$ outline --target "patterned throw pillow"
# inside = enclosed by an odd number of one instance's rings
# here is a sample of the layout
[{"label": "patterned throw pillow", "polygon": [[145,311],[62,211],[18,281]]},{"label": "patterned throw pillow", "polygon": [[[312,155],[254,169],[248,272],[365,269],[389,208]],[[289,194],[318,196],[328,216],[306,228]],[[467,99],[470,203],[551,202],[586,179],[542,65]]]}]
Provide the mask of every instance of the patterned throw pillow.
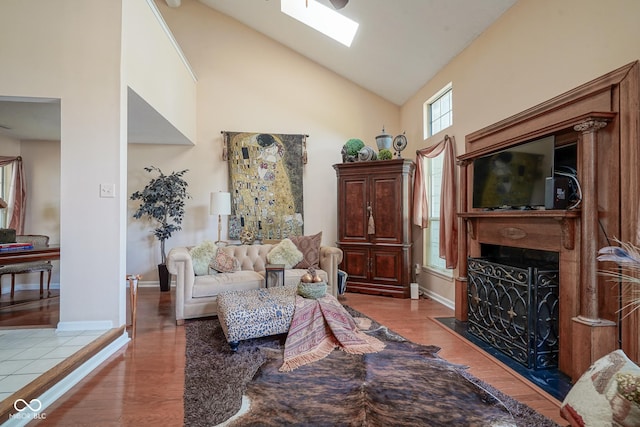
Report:
[{"label": "patterned throw pillow", "polygon": [[235,271],[236,267],[235,258],[222,250],[218,249],[214,257],[210,262],[209,267],[219,272],[224,273],[230,273]]},{"label": "patterned throw pillow", "polygon": [[303,259],[293,268],[300,269],[306,269],[311,267],[315,268],[319,268],[320,253],[320,249],[322,237],[322,231],[312,236],[293,236],[289,238],[303,254]]},{"label": "patterned throw pillow", "polygon": [[190,254],[192,258],[192,262],[195,275],[199,276],[202,275],[206,275],[210,272],[208,268],[211,261],[215,255],[218,248],[215,244],[211,241],[206,240],[201,244],[190,249]]},{"label": "patterned throw pillow", "polygon": [[299,251],[294,243],[290,239],[286,238],[272,248],[267,255],[267,261],[271,264],[284,264],[286,269],[291,269],[293,266],[298,264],[303,258],[303,254]]},{"label": "patterned throw pillow", "polygon": [[616,350],[598,360],[578,379],[565,398],[561,407],[561,415],[570,422],[572,426],[640,426],[640,406],[635,400],[638,395],[638,377],[640,377],[640,368],[628,358],[622,350]]}]

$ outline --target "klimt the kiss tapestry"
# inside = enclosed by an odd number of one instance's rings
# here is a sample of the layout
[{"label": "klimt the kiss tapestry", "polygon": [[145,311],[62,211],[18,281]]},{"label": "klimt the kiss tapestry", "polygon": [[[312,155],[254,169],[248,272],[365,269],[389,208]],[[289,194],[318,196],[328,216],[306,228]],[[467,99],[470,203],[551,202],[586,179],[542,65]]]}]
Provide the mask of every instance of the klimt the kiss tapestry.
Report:
[{"label": "klimt the kiss tapestry", "polygon": [[227,160],[229,165],[229,183],[232,200],[232,212],[229,221],[229,239],[238,239],[243,228],[252,230],[257,239],[281,239],[291,236],[303,234],[303,161],[306,139],[306,135],[295,135],[237,132],[223,132]]}]

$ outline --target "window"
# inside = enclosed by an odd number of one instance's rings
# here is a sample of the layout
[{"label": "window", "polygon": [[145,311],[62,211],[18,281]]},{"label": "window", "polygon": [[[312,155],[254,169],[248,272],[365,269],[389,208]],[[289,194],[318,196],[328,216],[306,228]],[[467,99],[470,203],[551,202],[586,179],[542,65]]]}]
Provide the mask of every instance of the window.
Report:
[{"label": "window", "polygon": [[427,159],[427,163],[426,186],[428,190],[428,211],[429,222],[428,226],[424,231],[424,237],[425,247],[423,264],[429,268],[442,272],[446,274],[450,274],[446,268],[446,263],[444,259],[440,258],[439,253],[440,208],[440,199],[442,183],[442,175],[444,152],[436,157]]},{"label": "window", "polygon": [[435,134],[452,125],[453,121],[452,92],[452,84],[450,83],[442,89],[424,104],[424,135],[425,139]]},{"label": "window", "polygon": [[[446,269],[446,261],[439,256],[440,208],[444,152],[436,157],[425,159],[425,186],[428,192],[428,226],[424,231],[424,240],[423,263],[427,268],[450,277],[452,274],[451,270]],[[424,132],[425,140],[452,125],[453,119],[452,92],[452,83],[449,83],[424,103],[423,112]]]},{"label": "window", "polygon": [[299,0],[281,0],[281,11],[286,14],[299,21],[330,37],[348,47],[350,47],[359,26],[359,24],[334,10],[314,0],[301,1]]}]

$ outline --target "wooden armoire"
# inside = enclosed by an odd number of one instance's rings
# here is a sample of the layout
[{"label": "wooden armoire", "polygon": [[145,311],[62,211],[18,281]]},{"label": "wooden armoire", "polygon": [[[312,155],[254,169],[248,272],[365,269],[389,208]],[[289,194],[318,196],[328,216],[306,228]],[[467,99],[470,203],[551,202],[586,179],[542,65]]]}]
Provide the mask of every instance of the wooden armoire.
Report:
[{"label": "wooden armoire", "polygon": [[408,298],[410,294],[412,252],[411,223],[413,180],[415,165],[410,159],[394,159],[336,164],[338,205],[337,203],[338,237],[337,246],[343,250],[343,260],[340,268],[348,274],[347,291],[390,296],[401,298]]}]

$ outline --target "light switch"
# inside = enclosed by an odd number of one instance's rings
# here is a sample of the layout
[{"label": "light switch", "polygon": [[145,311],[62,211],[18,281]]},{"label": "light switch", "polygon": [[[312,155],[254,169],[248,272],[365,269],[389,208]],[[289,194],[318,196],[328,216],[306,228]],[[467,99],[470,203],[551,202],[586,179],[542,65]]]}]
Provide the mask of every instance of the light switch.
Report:
[{"label": "light switch", "polygon": [[103,198],[114,198],[115,196],[115,184],[100,184],[100,197]]}]

